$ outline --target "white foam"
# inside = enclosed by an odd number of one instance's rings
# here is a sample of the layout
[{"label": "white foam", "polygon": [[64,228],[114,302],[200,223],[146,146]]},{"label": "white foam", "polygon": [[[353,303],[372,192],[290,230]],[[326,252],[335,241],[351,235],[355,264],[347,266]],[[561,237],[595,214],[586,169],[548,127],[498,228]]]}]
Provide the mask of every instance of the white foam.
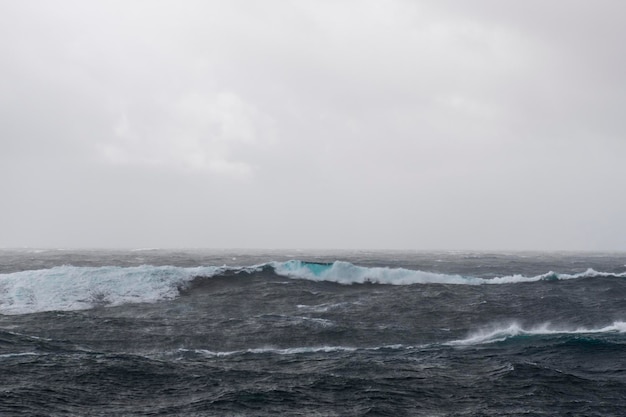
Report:
[{"label": "white foam", "polygon": [[219,272],[222,268],[214,267],[188,268],[143,266],[126,268],[118,267],[84,267],[62,266],[43,270],[25,271],[7,274],[0,274],[0,314],[24,314],[47,311],[66,311],[87,309],[97,305],[115,305],[150,302],[175,298],[179,295],[179,287],[198,275],[211,276]]},{"label": "white foam", "polygon": [[344,302],[338,303],[326,303],[315,305],[306,305],[300,304],[296,306],[298,308],[308,312],[321,313],[327,312],[332,310],[341,309],[345,308],[350,305],[358,305],[362,303],[358,302],[350,302],[352,303]]},{"label": "white foam", "polygon": [[330,327],[334,326],[334,325],[333,321],[327,319],[310,317],[297,316],[295,318],[300,320],[304,322],[310,322],[323,327]]}]

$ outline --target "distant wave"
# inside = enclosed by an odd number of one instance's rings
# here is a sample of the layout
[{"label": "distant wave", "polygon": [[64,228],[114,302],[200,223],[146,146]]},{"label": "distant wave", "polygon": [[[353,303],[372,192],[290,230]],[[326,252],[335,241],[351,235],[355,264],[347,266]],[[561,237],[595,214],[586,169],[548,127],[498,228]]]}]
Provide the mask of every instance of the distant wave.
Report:
[{"label": "distant wave", "polygon": [[420,347],[397,344],[391,345],[368,347],[334,346],[318,346],[302,347],[280,348],[267,347],[230,351],[214,351],[202,349],[178,349],[178,352],[185,354],[189,353],[199,355],[206,357],[220,357],[251,354],[254,355],[262,354],[281,355],[301,355],[305,354],[346,352],[367,351],[404,350],[419,349],[427,346]]},{"label": "distant wave", "polygon": [[306,347],[282,348],[259,348],[231,351],[213,351],[201,349],[195,349],[191,350],[185,349],[179,349],[179,352],[184,353],[192,353],[207,357],[219,357],[249,354],[265,354],[288,355],[319,353],[342,352],[354,352],[358,348],[341,346],[319,346],[317,347]]},{"label": "distant wave", "polygon": [[106,267],[87,267],[61,266],[47,269],[0,274],[0,314],[24,314],[47,311],[66,311],[88,309],[97,306],[113,306],[132,303],[144,303],[172,299],[180,296],[180,290],[187,287],[196,280],[237,275],[244,276],[262,272],[293,279],[334,282],[341,284],[363,284],[367,283],[392,285],[438,284],[473,285],[496,284],[509,284],[547,280],[563,280],[602,276],[626,277],[626,273],[614,274],[595,271],[591,269],[579,274],[560,274],[552,272],[536,276],[511,275],[487,279],[476,277],[446,274],[400,268],[358,266],[347,262],[318,263],[294,260],[285,262],[271,262],[259,265],[235,267],[229,266],[207,266],[188,268],[168,266]]},{"label": "distant wave", "polygon": [[294,260],[285,262],[274,262],[267,264],[272,266],[277,274],[291,278],[318,281],[329,281],[344,284],[359,284],[368,283],[397,285],[430,284],[436,283],[443,284],[472,285],[495,284],[505,284],[540,281],[545,280],[563,280],[599,276],[611,276],[626,277],[626,272],[617,274],[596,271],[592,269],[588,269],[584,272],[576,274],[561,274],[553,272],[530,277],[523,276],[519,274],[492,278],[484,278],[446,274],[400,268],[378,267],[363,267],[346,262],[338,261],[331,263],[316,263]]},{"label": "distant wave", "polygon": [[294,355],[322,353],[366,351],[374,352],[388,350],[403,350],[407,351],[420,350],[425,350],[435,347],[445,346],[456,347],[481,345],[502,342],[515,337],[556,336],[577,336],[605,334],[626,334],[626,321],[616,321],[609,325],[596,328],[579,327],[575,328],[564,328],[552,327],[549,323],[527,329],[515,323],[473,333],[464,339],[451,341],[441,344],[406,345],[400,344],[366,347],[342,346],[320,346],[281,348],[268,347],[229,351],[214,351],[202,349],[179,349],[178,353],[200,355],[206,357],[218,357],[253,354]]},{"label": "distant wave", "polygon": [[452,341],[445,344],[452,346],[464,346],[485,344],[501,342],[511,338],[523,336],[562,335],[584,335],[614,333],[626,333],[626,322],[622,321],[615,321],[610,325],[597,328],[586,328],[582,327],[574,328],[564,328],[554,327],[549,324],[545,324],[529,328],[525,328],[516,323],[512,323],[499,327],[495,327],[488,330],[484,330],[473,333],[464,339]]}]

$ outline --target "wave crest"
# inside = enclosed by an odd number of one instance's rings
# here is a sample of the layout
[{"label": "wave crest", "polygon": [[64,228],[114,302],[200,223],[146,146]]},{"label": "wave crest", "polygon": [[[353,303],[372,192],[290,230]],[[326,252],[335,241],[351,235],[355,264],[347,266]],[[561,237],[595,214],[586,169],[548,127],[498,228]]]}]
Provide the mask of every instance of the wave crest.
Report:
[{"label": "wave crest", "polygon": [[595,328],[587,328],[583,327],[571,328],[562,328],[554,327],[548,323],[529,328],[525,328],[517,323],[512,323],[500,327],[496,327],[486,330],[482,330],[471,334],[466,338],[445,343],[450,346],[467,346],[502,342],[508,339],[521,336],[563,335],[583,335],[613,333],[626,333],[626,322],[622,321],[616,321],[611,324],[603,327]]},{"label": "wave crest", "polygon": [[100,305],[118,305],[130,303],[153,302],[175,298],[179,295],[179,289],[197,275],[212,276],[220,272],[221,268],[215,267],[183,268],[165,266],[157,267],[151,266],[129,267],[85,267],[61,266],[48,269],[12,273],[0,275],[0,314],[23,314],[47,311],[68,311],[88,309]]},{"label": "wave crest", "polygon": [[113,266],[89,267],[61,266],[47,269],[0,274],[0,314],[24,314],[47,311],[66,311],[87,309],[96,306],[152,302],[179,297],[181,288],[186,288],[197,277],[208,278],[219,277],[228,278],[236,275],[273,274],[294,279],[335,282],[341,284],[376,284],[391,285],[444,284],[465,285],[510,284],[548,280],[563,280],[601,276],[626,277],[626,273],[617,274],[598,272],[591,269],[579,274],[559,274],[552,272],[536,276],[511,275],[493,278],[483,278],[400,268],[358,266],[347,262],[320,263],[293,260],[284,262],[271,262],[250,266],[207,266],[188,268],[169,266],[159,266],[117,267]]},{"label": "wave crest", "polygon": [[492,278],[483,278],[406,269],[402,268],[376,267],[364,267],[355,265],[348,262],[337,261],[332,263],[318,263],[294,260],[285,262],[270,262],[277,274],[291,278],[318,281],[329,281],[344,284],[360,284],[369,283],[393,285],[434,284],[476,285],[491,284],[508,284],[528,282],[562,280],[599,276],[609,276],[626,277],[626,273],[615,274],[595,271],[591,268],[582,273],[574,274],[560,274],[551,271],[545,274],[529,277],[518,274]]}]

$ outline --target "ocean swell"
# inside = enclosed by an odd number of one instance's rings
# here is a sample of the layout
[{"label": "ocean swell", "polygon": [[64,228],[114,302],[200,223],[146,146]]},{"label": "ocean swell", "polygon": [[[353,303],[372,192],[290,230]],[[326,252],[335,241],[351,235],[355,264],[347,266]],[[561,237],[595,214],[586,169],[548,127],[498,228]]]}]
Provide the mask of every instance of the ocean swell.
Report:
[{"label": "ocean swell", "polygon": [[528,282],[560,280],[565,280],[598,276],[609,276],[626,277],[626,273],[615,274],[596,271],[590,268],[584,272],[576,274],[561,274],[553,272],[529,277],[518,274],[492,278],[483,278],[406,269],[402,268],[376,267],[367,267],[359,266],[346,262],[338,261],[331,263],[316,263],[294,260],[285,262],[270,262],[277,274],[291,278],[318,281],[330,281],[342,284],[358,284],[369,283],[395,285],[432,284],[478,285],[489,284],[510,284]]},{"label": "ocean swell", "polygon": [[590,269],[580,274],[559,274],[552,272],[535,276],[512,275],[493,278],[483,278],[399,268],[358,266],[348,262],[318,263],[294,260],[283,262],[271,262],[250,266],[205,266],[189,268],[166,266],[117,267],[113,266],[91,267],[60,266],[46,269],[0,274],[0,314],[24,314],[48,311],[65,311],[89,309],[98,306],[114,306],[133,303],[148,303],[180,297],[180,290],[189,286],[192,281],[219,277],[229,278],[235,275],[246,277],[259,273],[267,273],[292,279],[333,282],[344,285],[353,284],[411,285],[418,284],[446,284],[463,285],[512,284],[528,282],[562,280],[600,276],[626,277],[626,273],[615,274],[599,272]]}]

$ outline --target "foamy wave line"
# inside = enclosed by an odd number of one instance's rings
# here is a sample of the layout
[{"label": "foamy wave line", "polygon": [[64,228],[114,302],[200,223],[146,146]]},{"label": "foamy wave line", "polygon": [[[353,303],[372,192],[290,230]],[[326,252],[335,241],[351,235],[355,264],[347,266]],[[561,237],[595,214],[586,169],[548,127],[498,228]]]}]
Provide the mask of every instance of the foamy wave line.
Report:
[{"label": "foamy wave line", "polygon": [[296,355],[322,353],[351,352],[362,351],[377,351],[389,349],[393,350],[408,349],[413,349],[417,347],[397,344],[395,345],[389,345],[373,347],[359,347],[337,346],[291,347],[293,348],[273,348],[269,347],[263,348],[254,348],[242,350],[228,351],[214,351],[202,349],[178,349],[178,352],[198,354],[207,357],[225,357],[237,355],[254,354],[292,355]]},{"label": "foamy wave line", "polygon": [[12,353],[4,354],[0,354],[0,359],[11,358],[15,357],[30,356],[39,356],[41,355],[35,352],[20,352],[18,353]]},{"label": "foamy wave line", "polygon": [[589,334],[612,333],[626,333],[626,322],[622,321],[615,321],[610,325],[598,328],[587,328],[583,327],[573,328],[562,328],[554,327],[548,323],[526,329],[517,323],[512,323],[504,326],[476,332],[472,334],[465,339],[448,342],[445,345],[454,346],[462,346],[486,344],[492,343],[501,342],[513,337],[522,336],[561,335],[578,335]]},{"label": "foamy wave line", "polygon": [[255,348],[242,350],[228,351],[215,351],[200,349],[192,349],[194,350],[183,349],[177,350],[184,353],[189,352],[209,357],[224,357],[236,355],[251,354],[266,354],[291,355],[317,353],[346,352],[352,352],[358,350],[358,348],[338,346],[321,346],[317,347],[311,347],[277,348]]},{"label": "foamy wave line", "polygon": [[517,275],[506,276],[489,279],[398,268],[378,267],[364,267],[341,261],[325,264],[294,260],[285,262],[271,262],[259,265],[235,267],[223,266],[209,266],[186,268],[169,266],[105,267],[85,267],[63,266],[39,270],[0,274],[0,314],[24,314],[47,311],[66,311],[87,309],[97,306],[113,306],[125,304],[154,302],[177,298],[180,294],[179,289],[189,284],[196,277],[210,278],[227,274],[249,274],[269,270],[280,276],[296,279],[335,282],[341,284],[358,284],[371,283],[391,285],[435,284],[481,285],[488,284],[508,284],[546,280],[562,280],[596,276],[611,276],[626,277],[626,273],[615,274],[599,272],[590,269],[580,274],[558,274],[553,272],[532,277]]}]

